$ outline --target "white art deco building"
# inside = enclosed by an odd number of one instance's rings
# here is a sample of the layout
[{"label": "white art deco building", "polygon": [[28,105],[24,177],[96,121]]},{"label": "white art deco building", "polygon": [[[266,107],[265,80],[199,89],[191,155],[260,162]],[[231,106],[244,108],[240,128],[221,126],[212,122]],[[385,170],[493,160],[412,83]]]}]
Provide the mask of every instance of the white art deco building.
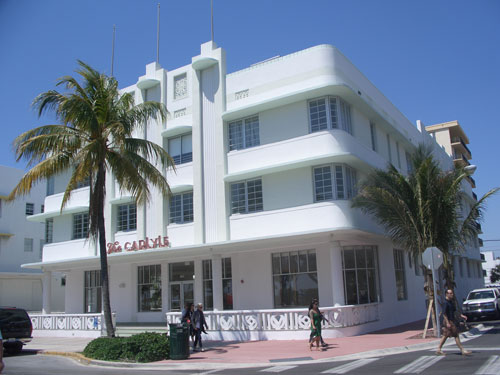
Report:
[{"label": "white art deco building", "polygon": [[[318,297],[329,319],[324,332],[326,337],[356,334],[425,318],[424,281],[419,260],[408,257],[404,250],[394,246],[374,220],[350,207],[356,184],[372,167],[385,168],[389,162],[402,171],[408,171],[408,154],[422,141],[435,144],[437,155],[450,167],[453,162],[424,129],[417,129],[391,103],[346,57],[331,45],[320,45],[285,56],[267,60],[231,74],[226,74],[226,52],[208,41],[190,64],[168,72],[155,63],[146,66],[146,75],[122,91],[135,93],[136,102],[155,100],[166,104],[170,114],[165,123],[150,123],[141,135],[165,147],[177,164],[176,171],[164,171],[174,194],[166,198],[156,192],[150,205],[139,206],[109,178],[107,189],[106,221],[110,274],[111,303],[117,322],[155,322],[176,321],[185,302],[204,302],[212,338],[305,338],[310,334],[305,311],[312,297]],[[45,199],[45,213],[31,216],[51,228],[51,243],[45,245],[42,262],[26,266],[66,273],[65,313],[70,314],[100,313],[99,253],[85,241],[89,193],[88,187],[79,188],[61,214],[60,206],[67,175],[50,182],[53,192]],[[479,250],[471,247],[467,256],[479,265]],[[471,283],[481,285],[482,276],[470,274]]]}]

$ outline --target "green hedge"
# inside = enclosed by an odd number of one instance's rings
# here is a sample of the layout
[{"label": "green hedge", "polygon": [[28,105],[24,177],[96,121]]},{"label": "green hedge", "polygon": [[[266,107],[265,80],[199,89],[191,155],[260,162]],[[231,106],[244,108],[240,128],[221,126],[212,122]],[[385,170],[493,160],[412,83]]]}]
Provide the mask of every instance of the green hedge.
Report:
[{"label": "green hedge", "polygon": [[83,352],[86,357],[99,360],[117,361],[152,362],[169,358],[169,340],[167,336],[163,334],[146,332],[129,337],[121,337],[109,338],[105,337],[96,339],[90,342],[86,347]]}]

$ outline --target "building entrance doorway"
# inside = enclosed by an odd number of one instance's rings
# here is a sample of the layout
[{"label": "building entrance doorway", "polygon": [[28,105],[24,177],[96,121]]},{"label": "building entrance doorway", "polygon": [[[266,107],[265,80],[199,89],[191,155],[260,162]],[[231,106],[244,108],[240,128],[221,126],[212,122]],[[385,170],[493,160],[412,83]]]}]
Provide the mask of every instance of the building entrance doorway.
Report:
[{"label": "building entrance doorway", "polygon": [[181,311],[187,303],[194,303],[194,281],[187,281],[183,282],[170,282],[170,311]]},{"label": "building entrance doorway", "polygon": [[169,264],[169,275],[170,297],[170,311],[181,311],[184,307],[186,303],[194,303],[194,262],[192,261],[185,262],[173,263]]}]

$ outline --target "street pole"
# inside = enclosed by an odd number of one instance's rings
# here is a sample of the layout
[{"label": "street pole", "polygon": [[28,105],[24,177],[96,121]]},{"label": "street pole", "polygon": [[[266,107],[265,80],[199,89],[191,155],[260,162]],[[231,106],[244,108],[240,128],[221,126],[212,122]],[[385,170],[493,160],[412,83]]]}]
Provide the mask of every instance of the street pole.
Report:
[{"label": "street pole", "polygon": [[436,314],[436,337],[441,338],[440,329],[441,331],[439,315],[440,311],[440,307],[438,303],[436,276],[436,271],[434,265],[434,254],[432,254],[431,261],[432,275],[433,281],[434,301],[435,308]]}]

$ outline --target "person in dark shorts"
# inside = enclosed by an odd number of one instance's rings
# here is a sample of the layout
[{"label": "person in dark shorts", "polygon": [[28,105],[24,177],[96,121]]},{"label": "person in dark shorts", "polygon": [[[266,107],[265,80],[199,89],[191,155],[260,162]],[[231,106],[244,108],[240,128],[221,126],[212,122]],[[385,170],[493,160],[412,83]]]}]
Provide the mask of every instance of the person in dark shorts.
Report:
[{"label": "person in dark shorts", "polygon": [[[442,337],[436,352],[437,355],[446,355],[442,351],[442,347],[449,336],[450,337],[454,337],[457,345],[461,351],[462,355],[470,355],[472,352],[465,350],[460,341],[458,327],[458,322],[456,322],[455,317],[456,309],[454,301],[454,294],[453,290],[449,289],[445,291],[446,293],[445,307],[443,313],[443,318]],[[460,314],[461,318],[467,320],[467,316]]]}]

